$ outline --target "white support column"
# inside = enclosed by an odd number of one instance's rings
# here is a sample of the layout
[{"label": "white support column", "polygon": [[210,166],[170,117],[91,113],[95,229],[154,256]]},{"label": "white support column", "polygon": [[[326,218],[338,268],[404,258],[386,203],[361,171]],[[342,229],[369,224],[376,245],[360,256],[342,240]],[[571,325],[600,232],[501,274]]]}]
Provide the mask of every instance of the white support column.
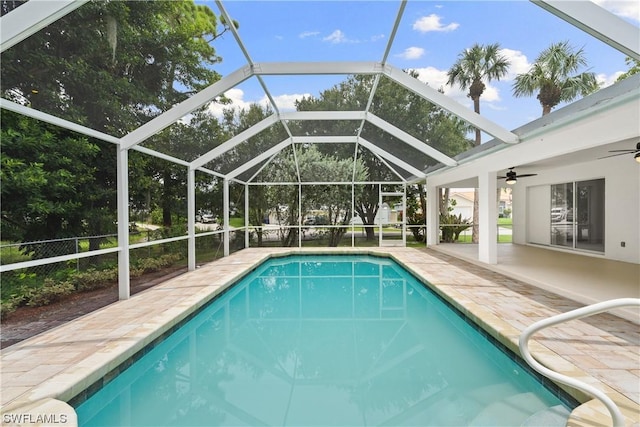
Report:
[{"label": "white support column", "polygon": [[195,210],[196,206],[195,197],[195,169],[188,169],[187,183],[188,225],[188,270],[191,271],[195,270],[196,266],[196,256],[195,233]]},{"label": "white support column", "polygon": [[439,242],[439,196],[437,187],[426,184],[426,189],[427,211],[425,214],[426,220],[426,242],[427,246],[432,245],[437,245]]},{"label": "white support column", "polygon": [[[378,183],[378,197],[379,195],[378,202],[378,214],[379,222],[378,226],[379,238],[379,245],[377,246],[381,247],[382,245],[382,237],[383,233],[382,226],[382,219],[380,215],[382,208],[382,185]],[[375,219],[374,222],[375,224]]]},{"label": "white support column", "polygon": [[303,220],[302,215],[302,187],[300,181],[298,184],[298,218],[298,240],[299,246],[297,247],[301,248],[302,246],[302,224]]},{"label": "white support column", "polygon": [[497,188],[497,172],[483,172],[478,176],[479,188],[479,209],[478,213],[479,225],[479,238],[478,257],[479,261],[489,264],[497,264],[497,222],[498,212],[496,200]]},{"label": "white support column", "polygon": [[128,180],[128,150],[117,147],[117,191],[118,245],[120,249],[118,253],[118,286],[119,300],[125,300],[130,298],[130,278],[129,229],[129,203]]},{"label": "white support column", "polygon": [[223,178],[223,214],[224,234],[223,232],[224,240],[224,256],[229,256],[230,250],[229,239],[230,235],[229,230],[229,199],[230,201],[229,192],[229,182],[228,178]]},{"label": "white support column", "polygon": [[249,185],[245,183],[245,222],[244,220],[245,226],[245,248],[249,248],[250,244],[250,228],[249,230],[250,223],[249,208],[250,210],[249,199]]},{"label": "white support column", "polygon": [[403,196],[402,201],[403,199],[402,210],[403,208],[402,215],[402,225],[401,223],[402,231],[402,235],[403,247],[406,247],[406,229],[407,221],[406,223],[407,211],[407,184],[405,181],[403,184]]},{"label": "white support column", "polygon": [[350,222],[351,230],[350,228],[351,236],[351,247],[355,247],[355,231],[354,227],[355,209],[355,185],[352,180],[352,190],[351,194],[352,204],[352,210]]}]

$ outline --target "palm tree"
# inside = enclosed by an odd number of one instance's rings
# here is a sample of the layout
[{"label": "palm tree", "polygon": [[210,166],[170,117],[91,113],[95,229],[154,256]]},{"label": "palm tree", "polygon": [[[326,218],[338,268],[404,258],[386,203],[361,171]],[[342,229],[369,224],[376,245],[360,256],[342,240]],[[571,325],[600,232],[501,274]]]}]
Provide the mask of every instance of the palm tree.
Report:
[{"label": "palm tree", "polygon": [[628,57],[625,58],[625,63],[629,66],[629,70],[624,73],[621,74],[616,80],[616,82],[619,82],[632,75],[640,73],[640,60],[634,58]]},{"label": "palm tree", "polygon": [[[448,85],[458,84],[462,90],[470,89],[468,95],[472,100],[474,105],[474,111],[480,114],[480,98],[486,88],[485,81],[498,80],[506,75],[510,64],[508,60],[499,53],[500,47],[499,43],[495,43],[486,46],[475,44],[470,48],[465,49],[458,57],[458,59],[448,72]],[[476,134],[475,145],[480,145],[481,142],[480,129],[476,128]]]},{"label": "palm tree", "polygon": [[579,95],[584,96],[595,91],[600,87],[594,72],[585,72],[575,75],[579,68],[587,64],[583,49],[576,50],[565,41],[553,44],[541,52],[535,62],[527,73],[517,75],[513,85],[513,93],[515,97],[529,96],[533,95],[535,91],[539,91],[537,98],[541,103],[543,110],[542,115],[546,115],[561,102],[568,102],[574,100]]},{"label": "palm tree", "polygon": [[[468,96],[472,99],[475,113],[480,113],[480,98],[486,88],[485,81],[498,80],[506,75],[511,62],[499,53],[500,47],[499,42],[485,46],[476,44],[460,53],[456,62],[448,72],[448,85],[458,84],[462,90],[469,89]],[[472,242],[478,243],[478,216],[479,204],[477,188],[474,192]],[[475,146],[481,145],[481,129],[475,128]]]}]

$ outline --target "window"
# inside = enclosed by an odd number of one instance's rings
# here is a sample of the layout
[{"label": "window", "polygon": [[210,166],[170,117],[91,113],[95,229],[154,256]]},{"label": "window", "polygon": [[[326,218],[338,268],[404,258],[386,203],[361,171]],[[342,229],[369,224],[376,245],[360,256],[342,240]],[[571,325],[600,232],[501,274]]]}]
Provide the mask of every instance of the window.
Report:
[{"label": "window", "polygon": [[603,178],[585,181],[559,184],[551,186],[551,244],[571,248],[602,252],[604,252],[604,195],[605,187]]}]

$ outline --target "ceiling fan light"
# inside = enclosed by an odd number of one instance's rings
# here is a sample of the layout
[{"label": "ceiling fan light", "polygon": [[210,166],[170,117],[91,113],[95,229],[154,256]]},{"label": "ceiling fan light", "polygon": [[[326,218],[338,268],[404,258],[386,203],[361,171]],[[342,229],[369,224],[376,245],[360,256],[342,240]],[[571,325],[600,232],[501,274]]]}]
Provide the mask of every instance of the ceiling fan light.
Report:
[{"label": "ceiling fan light", "polygon": [[515,177],[507,177],[506,181],[505,181],[507,185],[512,185],[516,184],[517,180]]},{"label": "ceiling fan light", "polygon": [[640,163],[640,152],[639,152],[635,154],[634,158],[636,162]]}]

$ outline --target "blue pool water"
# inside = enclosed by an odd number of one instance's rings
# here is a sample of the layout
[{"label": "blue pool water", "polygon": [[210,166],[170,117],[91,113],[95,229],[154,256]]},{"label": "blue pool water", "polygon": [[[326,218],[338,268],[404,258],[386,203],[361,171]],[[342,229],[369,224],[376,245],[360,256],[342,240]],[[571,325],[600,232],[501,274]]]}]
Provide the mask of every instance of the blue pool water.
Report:
[{"label": "blue pool water", "polygon": [[243,279],[76,408],[80,426],[162,426],[370,426],[563,425],[562,418],[568,411],[562,402],[401,267],[386,258],[359,256],[297,256],[270,260]]}]

